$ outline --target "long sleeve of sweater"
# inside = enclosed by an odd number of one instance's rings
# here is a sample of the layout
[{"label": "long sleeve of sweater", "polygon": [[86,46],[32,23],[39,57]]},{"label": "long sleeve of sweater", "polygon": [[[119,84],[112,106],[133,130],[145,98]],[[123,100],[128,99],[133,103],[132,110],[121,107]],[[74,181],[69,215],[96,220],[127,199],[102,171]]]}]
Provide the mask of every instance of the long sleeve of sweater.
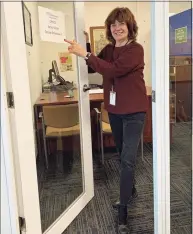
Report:
[{"label": "long sleeve of sweater", "polygon": [[137,69],[141,66],[144,66],[144,54],[143,47],[139,44],[133,44],[135,45],[127,46],[122,54],[121,52],[120,55],[116,60],[112,62],[108,62],[92,54],[89,57],[87,61],[88,66],[92,68],[95,71],[99,73],[105,77],[110,79],[115,78],[119,78],[126,75],[126,74],[131,72]]},{"label": "long sleeve of sweater", "polygon": [[[86,46],[87,52],[91,52],[91,48],[90,43],[86,43]],[[94,73],[97,72],[93,69],[87,64],[88,66],[88,73]],[[103,55],[103,50],[102,50],[97,57],[101,58],[101,60],[103,56],[102,53]]]}]

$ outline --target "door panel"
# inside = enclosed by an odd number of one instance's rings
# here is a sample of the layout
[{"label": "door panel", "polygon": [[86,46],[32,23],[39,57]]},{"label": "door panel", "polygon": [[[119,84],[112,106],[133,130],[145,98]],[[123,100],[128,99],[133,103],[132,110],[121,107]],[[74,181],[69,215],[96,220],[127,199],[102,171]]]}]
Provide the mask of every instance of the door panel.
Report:
[{"label": "door panel", "polygon": [[[39,122],[37,129],[38,138],[40,141],[38,145],[40,153],[36,162],[39,188],[40,210],[41,215],[42,231],[44,231],[57,220],[60,216],[84,191],[81,150],[81,136],[80,103],[77,89],[72,90],[72,96],[77,97],[77,101],[70,104],[71,97],[69,100],[69,104],[61,105],[51,104],[47,106],[34,106],[37,108],[38,118],[35,118],[35,122]],[[43,79],[44,83],[48,80],[49,70],[56,66],[59,73],[65,80],[72,81],[78,86],[78,70],[76,57],[72,55],[72,71],[65,71],[61,64],[60,65],[59,53],[63,52],[67,52],[67,44],[49,42],[40,40],[40,50],[41,76]],[[69,15],[65,17],[65,28],[66,36],[70,39],[75,38],[74,13],[74,7],[73,2],[38,2],[38,8],[43,7],[55,11],[59,11]],[[56,92],[49,91],[47,94],[52,102],[53,103],[55,99],[61,98],[69,94],[61,90]],[[29,57],[28,59],[28,64],[34,63]],[[59,90],[60,86],[56,86],[55,90]],[[43,116],[39,118],[39,113],[43,113]],[[55,89],[51,87],[50,86],[51,91]],[[56,63],[53,62],[55,59]]]},{"label": "door panel", "polygon": [[10,128],[9,110],[7,106],[6,92],[8,91],[6,80],[5,63],[5,59],[3,51],[3,44],[1,50],[1,206],[1,217],[4,217],[1,227],[1,233],[19,233],[18,212],[17,200],[15,182],[15,175],[13,165],[13,159],[14,155],[13,154],[11,141]]},{"label": "door panel", "polygon": [[169,106],[169,35],[169,2],[157,2],[153,1],[152,4],[152,63],[152,90],[155,97],[154,101],[152,103],[153,136],[153,166],[154,188],[154,233],[159,234],[170,234],[170,172],[169,168],[170,158],[169,145],[170,147],[169,135],[170,131]]},{"label": "door panel", "polygon": [[[84,93],[82,89],[84,84],[88,84],[88,79],[87,68],[84,60],[72,56],[73,71],[63,71],[60,66],[59,53],[63,52],[67,52],[67,44],[62,44],[37,40],[37,28],[38,22],[34,21],[35,15],[37,18],[38,5],[57,11],[62,11],[65,15],[66,33],[67,39],[75,39],[82,44],[86,46],[85,40],[83,32],[84,28],[84,3],[60,2],[51,2],[25,3],[26,7],[31,10],[32,24],[32,29],[36,27],[36,29],[33,33],[34,39],[33,47],[30,47],[25,44],[22,14],[22,7],[21,3],[3,3],[4,18],[6,25],[6,30],[4,34],[4,41],[6,45],[6,50],[10,82],[12,86],[15,101],[14,120],[13,124],[16,129],[15,142],[17,146],[18,160],[17,162],[19,166],[17,170],[20,175],[20,181],[18,182],[21,187],[22,197],[23,204],[19,204],[26,221],[26,229],[28,234],[40,234],[44,232],[51,234],[61,234],[70,223],[86,205],[94,195],[90,125],[89,100],[88,92]],[[77,101],[72,104],[62,105],[54,104],[45,106],[41,105],[37,106],[34,101],[37,92],[34,80],[39,81],[34,75],[38,74],[44,85],[47,80],[54,59],[56,61],[60,75],[66,80],[73,81],[76,88],[69,94],[72,94],[77,97]],[[52,101],[57,98],[58,94],[51,89],[48,94]],[[64,97],[70,92],[65,92],[60,89],[59,95]],[[12,28],[17,25],[17,34]],[[36,66],[39,68],[40,74],[35,71]],[[36,156],[35,146],[36,144],[38,153]],[[19,53],[20,59],[16,59]],[[15,41],[17,41],[17,46],[15,46]],[[10,19],[9,15],[14,17]],[[33,109],[37,111],[34,114]],[[75,18],[77,23],[75,26]],[[34,138],[34,131],[36,134]]]}]

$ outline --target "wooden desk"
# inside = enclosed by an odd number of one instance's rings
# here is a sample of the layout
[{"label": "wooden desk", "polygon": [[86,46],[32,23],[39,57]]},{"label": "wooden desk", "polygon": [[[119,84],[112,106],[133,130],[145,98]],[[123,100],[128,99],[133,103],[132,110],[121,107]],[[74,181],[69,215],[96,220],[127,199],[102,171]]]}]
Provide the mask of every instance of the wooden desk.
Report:
[{"label": "wooden desk", "polygon": [[[78,103],[79,99],[77,90],[74,90],[74,97],[72,98],[64,97],[68,95],[68,93],[66,92],[47,92],[41,93],[40,97],[37,100],[34,106],[35,127],[36,133],[37,142],[38,154],[41,155],[42,153],[41,147],[42,143],[42,139],[41,138],[42,135],[41,130],[42,132],[41,120],[39,117],[39,113],[42,112],[42,107],[48,105],[65,105],[69,104]],[[99,93],[101,94],[91,94],[89,95],[90,99],[90,105],[91,121],[92,139],[93,143],[96,135],[95,129],[94,122],[92,121],[94,118],[92,110],[95,108],[99,108],[100,109],[101,102],[103,102],[104,98],[103,94]]]},{"label": "wooden desk", "polygon": [[[77,103],[78,101],[78,93],[75,89],[73,98],[70,98],[64,97],[69,94],[66,92],[54,92],[42,93],[38,99],[37,100],[34,106],[35,120],[36,132],[38,144],[39,146],[41,145],[41,141],[39,132],[41,128],[41,123],[39,118],[39,114],[42,110],[42,106],[49,105],[61,105]],[[93,150],[98,148],[97,144],[96,135],[97,131],[96,124],[96,112],[95,114],[94,108],[98,108],[100,110],[101,103],[103,102],[104,98],[103,94],[99,93],[101,94],[90,94],[89,96],[90,102],[91,124],[92,138],[92,142]],[[149,109],[147,113],[146,118],[144,130],[144,142],[152,142],[152,110],[151,91],[152,91],[151,87],[145,87],[147,88],[147,92],[149,103]],[[109,147],[114,146],[114,142],[112,136],[108,136],[104,139],[104,143],[105,147]],[[38,152],[40,153],[39,149],[40,147],[38,147]]]},{"label": "wooden desk", "polygon": [[171,92],[176,95],[176,101],[175,105],[176,107],[176,111],[175,115],[176,121],[181,122],[191,121],[192,111],[192,65],[187,65],[183,64],[185,65],[174,65],[169,67],[175,69],[175,72],[171,74],[170,75]]},{"label": "wooden desk", "polygon": [[[64,97],[69,94],[66,92],[49,92],[41,93],[40,97],[37,100],[34,106],[54,105],[62,105],[76,103],[78,102],[78,94],[77,90],[74,90],[74,97],[72,98]],[[104,95],[101,93],[97,94],[90,94],[89,96],[90,102],[103,102],[104,98]],[[151,98],[151,91],[152,91],[151,87],[146,86],[148,98]]]},{"label": "wooden desk", "polygon": [[[64,96],[68,95],[68,93],[66,92],[50,92],[42,93],[38,99],[37,100],[35,104],[35,106],[53,105],[61,105],[77,103],[79,100],[78,94],[77,90],[74,90],[74,97],[70,98]],[[103,94],[101,93],[99,94],[89,94],[90,102],[102,102],[104,98]]]}]

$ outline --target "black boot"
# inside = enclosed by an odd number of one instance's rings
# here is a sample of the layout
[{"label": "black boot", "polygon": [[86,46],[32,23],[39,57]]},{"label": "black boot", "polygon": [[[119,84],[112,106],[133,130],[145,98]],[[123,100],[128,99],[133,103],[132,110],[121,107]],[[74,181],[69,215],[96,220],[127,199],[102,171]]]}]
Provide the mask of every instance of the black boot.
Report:
[{"label": "black boot", "polygon": [[130,232],[129,228],[127,226],[127,206],[125,206],[119,205],[118,211],[119,211],[118,217],[118,221],[117,232],[119,234],[129,234]]},{"label": "black boot", "polygon": [[[132,195],[131,198],[130,198],[128,203],[130,204],[133,200],[133,199],[137,198],[138,194],[136,189],[137,188],[133,187],[132,191]],[[119,200],[113,204],[113,208],[115,209],[119,209],[118,208],[120,204],[120,201]]]},{"label": "black boot", "polygon": [[123,225],[119,224],[118,227],[117,233],[120,234],[129,234],[130,233],[130,229],[125,225]]}]

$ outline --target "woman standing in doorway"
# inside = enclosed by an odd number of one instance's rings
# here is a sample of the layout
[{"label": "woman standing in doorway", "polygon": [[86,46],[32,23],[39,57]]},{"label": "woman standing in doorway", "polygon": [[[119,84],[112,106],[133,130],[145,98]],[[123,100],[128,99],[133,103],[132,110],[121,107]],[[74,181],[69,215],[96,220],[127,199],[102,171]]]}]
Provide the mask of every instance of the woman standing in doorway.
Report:
[{"label": "woman standing in doorway", "polygon": [[148,108],[148,102],[147,98],[143,72],[144,68],[144,52],[143,48],[136,40],[138,29],[134,16],[129,9],[124,7],[122,8],[115,8],[108,16],[105,22],[106,30],[106,36],[110,43],[104,47],[98,56],[86,51],[81,45],[74,41],[64,40],[71,45],[68,48],[69,52],[85,59],[88,66],[103,76],[104,96],[104,102],[106,110],[108,111],[110,123],[116,146],[120,154],[121,160],[120,195],[120,201],[118,205],[118,233],[123,234],[130,233],[127,224],[127,206],[129,201],[136,192],[134,185],[134,172],[138,147],[143,129],[146,112]]}]

